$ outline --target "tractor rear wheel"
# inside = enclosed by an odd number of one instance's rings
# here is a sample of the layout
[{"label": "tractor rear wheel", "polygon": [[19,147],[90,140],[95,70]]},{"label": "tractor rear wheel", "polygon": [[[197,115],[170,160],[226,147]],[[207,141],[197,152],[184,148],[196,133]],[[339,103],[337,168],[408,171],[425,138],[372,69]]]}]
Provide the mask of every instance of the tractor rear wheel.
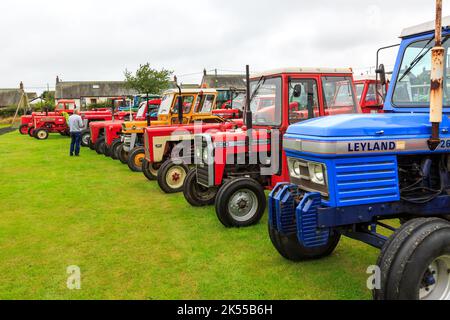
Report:
[{"label": "tractor rear wheel", "polygon": [[181,192],[183,191],[183,185],[186,177],[189,171],[189,167],[183,163],[176,162],[170,159],[163,163],[158,172],[157,180],[160,187],[164,192],[169,194]]},{"label": "tractor rear wheel", "polygon": [[28,134],[30,137],[34,137],[34,127],[29,127],[28,130]]},{"label": "tractor rear wheel", "polygon": [[104,154],[105,152],[105,145],[106,145],[104,137],[99,137],[96,142],[94,146],[94,148],[97,154]]},{"label": "tractor rear wheel", "polygon": [[197,183],[197,173],[195,168],[188,173],[184,182],[183,188],[183,192],[184,196],[188,203],[195,207],[207,206],[214,204],[218,189],[214,187],[215,188],[208,188],[201,185]]},{"label": "tractor rear wheel", "polygon": [[125,151],[123,147],[123,143],[118,147],[117,152],[118,158],[123,164],[127,164],[128,162],[128,152]]},{"label": "tractor rear wheel", "polygon": [[131,171],[136,172],[142,172],[142,165],[143,161],[145,158],[145,151],[144,147],[138,147],[131,150],[131,151],[128,156],[128,160],[127,164]]},{"label": "tractor rear wheel", "polygon": [[110,150],[111,158],[115,160],[118,160],[117,149],[120,145],[122,143],[120,139],[115,139],[112,143],[110,147]]},{"label": "tractor rear wheel", "polygon": [[143,162],[142,163],[142,170],[144,175],[148,180],[153,181],[157,180],[158,175],[158,171],[160,167],[160,164],[151,163],[144,158]]},{"label": "tractor rear wheel", "polygon": [[219,189],[215,202],[215,206],[216,214],[221,223],[226,227],[247,227],[257,224],[261,219],[264,213],[266,206],[266,197],[263,187],[256,180],[249,178],[237,178],[229,181]]},{"label": "tractor rear wheel", "polygon": [[450,300],[450,222],[439,218],[417,218],[409,221],[401,226],[389,239],[381,251],[378,263],[381,278],[380,285],[374,292],[374,298],[380,300]]},{"label": "tractor rear wheel", "polygon": [[20,125],[19,130],[20,134],[24,135],[28,133],[28,125],[26,124],[22,124],[24,125]]},{"label": "tractor rear wheel", "polygon": [[35,130],[33,134],[36,139],[41,140],[46,140],[48,138],[49,134],[47,130],[45,129],[37,129],[39,130]]},{"label": "tractor rear wheel", "polygon": [[88,131],[86,131],[82,133],[81,140],[81,146],[86,147],[90,146],[89,145],[90,139],[90,132]]}]

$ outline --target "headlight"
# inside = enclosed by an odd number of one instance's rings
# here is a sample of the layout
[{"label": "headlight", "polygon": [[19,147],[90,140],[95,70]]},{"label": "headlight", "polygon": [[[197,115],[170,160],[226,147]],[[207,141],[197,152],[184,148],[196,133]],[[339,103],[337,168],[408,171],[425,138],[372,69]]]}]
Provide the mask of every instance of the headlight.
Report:
[{"label": "headlight", "polygon": [[314,183],[322,185],[325,185],[325,173],[324,166],[321,164],[317,163],[313,163],[309,162],[308,165],[311,181]]},{"label": "headlight", "polygon": [[301,177],[301,171],[300,167],[301,165],[299,161],[294,159],[290,159],[289,162],[289,168],[290,174],[292,177],[299,178]]},{"label": "headlight", "polygon": [[206,148],[204,148],[203,151],[203,156],[202,158],[204,163],[207,164],[209,159],[208,149]]}]

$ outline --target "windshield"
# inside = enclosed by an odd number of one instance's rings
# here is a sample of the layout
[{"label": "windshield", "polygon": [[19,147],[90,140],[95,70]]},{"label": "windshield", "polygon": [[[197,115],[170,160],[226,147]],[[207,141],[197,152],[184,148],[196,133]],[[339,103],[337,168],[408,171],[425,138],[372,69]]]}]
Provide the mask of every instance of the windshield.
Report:
[{"label": "windshield", "polygon": [[[430,89],[431,67],[431,49],[434,45],[434,41],[428,39],[410,44],[405,51],[399,74],[395,85],[393,97],[393,103],[399,107],[428,107],[430,102]],[[446,37],[443,46],[445,49],[445,56],[446,60],[445,64],[444,81],[444,106],[450,106],[450,92],[449,88],[450,70],[448,55],[448,42]]]},{"label": "windshield", "polygon": [[146,102],[142,102],[140,105],[139,109],[136,115],[136,117],[137,117],[141,118],[145,116]]},{"label": "windshield", "polygon": [[362,94],[364,89],[364,84],[362,83],[360,84],[355,84],[356,93],[358,101],[362,100],[361,99]]},{"label": "windshield", "polygon": [[172,94],[166,94],[168,95],[164,95],[161,99],[161,102],[159,110],[158,115],[168,115],[170,111],[174,97],[174,95]]},{"label": "windshield", "polygon": [[345,113],[351,113],[356,112],[356,100],[353,91],[353,83],[351,77],[322,77],[322,84],[324,92],[325,97],[324,106],[325,115],[329,115]]},{"label": "windshield", "polygon": [[274,126],[279,126],[281,123],[282,114],[281,105],[282,102],[281,93],[282,82],[280,77],[267,79],[261,81],[257,80],[250,82],[250,91],[254,97],[251,103],[251,109],[253,117],[253,122],[255,125]]}]

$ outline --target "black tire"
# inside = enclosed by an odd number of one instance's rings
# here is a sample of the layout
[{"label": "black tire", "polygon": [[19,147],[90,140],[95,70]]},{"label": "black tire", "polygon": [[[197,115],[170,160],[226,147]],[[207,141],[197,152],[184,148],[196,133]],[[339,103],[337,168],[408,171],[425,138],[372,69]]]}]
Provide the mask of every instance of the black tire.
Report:
[{"label": "black tire", "polygon": [[183,191],[183,185],[186,177],[189,171],[189,167],[183,163],[174,162],[173,160],[169,159],[162,164],[158,172],[157,180],[161,190],[168,194],[177,193]]},{"label": "black tire", "polygon": [[105,140],[104,155],[106,157],[110,157],[111,155],[111,151],[110,146],[107,145],[107,144]]},{"label": "black tire", "polygon": [[117,160],[118,160],[117,151],[116,149],[120,146],[121,142],[121,140],[119,139],[115,139],[112,143],[109,149],[110,149],[110,155],[112,159]]},{"label": "black tire", "polygon": [[144,147],[137,147],[132,150],[131,151],[128,156],[128,160],[127,164],[131,171],[136,172],[142,172],[142,165],[143,161],[145,158],[145,151]]},{"label": "black tire", "polygon": [[19,129],[18,129],[20,133],[20,134],[25,135],[28,133],[28,125],[26,124],[22,124],[24,125],[20,125]]},{"label": "black tire", "polygon": [[144,159],[142,165],[142,171],[144,175],[148,180],[152,181],[156,181],[158,176],[158,172],[160,168],[160,164],[156,164],[148,162],[146,159]]},{"label": "black tire", "polygon": [[123,148],[123,142],[117,149],[117,156],[121,163],[126,164],[128,163],[128,152],[126,152]]},{"label": "black tire", "polygon": [[34,137],[39,140],[44,140],[48,139],[49,134],[47,130],[45,129],[37,129],[39,130],[35,130],[33,134]]},{"label": "black tire", "polygon": [[99,137],[95,143],[94,146],[94,150],[95,148],[96,153],[100,155],[105,153],[105,148],[106,144],[105,139],[104,137]]},{"label": "black tire", "polygon": [[195,169],[192,169],[187,175],[184,182],[183,187],[183,193],[185,198],[188,203],[195,207],[199,207],[206,206],[214,204],[218,189],[216,188],[207,188],[198,184],[197,181],[197,173]]},{"label": "black tire", "polygon": [[[236,178],[223,185],[218,191],[215,202],[215,208],[216,214],[220,222],[226,227],[248,227],[257,224],[261,219],[265,211],[266,205],[266,196],[263,188],[256,180],[249,178]],[[240,192],[246,199],[241,200],[243,208],[239,209],[247,209],[249,201],[252,206],[249,212],[240,217],[232,213],[229,209],[233,204],[233,197],[236,201],[239,200],[237,192]]]},{"label": "black tire", "polygon": [[307,248],[300,244],[296,234],[284,235],[280,234],[276,229],[271,230],[270,224],[269,227],[269,233],[272,243],[277,251],[286,259],[295,262],[320,259],[328,256],[332,254],[339,243],[341,236],[337,231],[331,231],[327,244],[320,247],[312,248]]},{"label": "black tire", "polygon": [[[422,293],[425,299],[438,299],[441,280],[442,278],[446,284],[445,298],[450,300],[450,290],[448,287],[448,283],[450,275],[450,222],[439,218],[418,218],[409,221],[400,227],[390,238],[386,243],[380,255],[378,263],[381,273],[381,288],[374,293],[374,298],[378,300],[417,300],[421,298]],[[434,261],[441,257],[446,257],[443,263],[436,264],[437,269],[435,274],[431,273],[431,266]],[[436,286],[424,280],[430,278],[438,283]]]},{"label": "black tire", "polygon": [[81,146],[86,147],[90,146],[89,145],[90,137],[90,131],[86,131],[82,133],[81,140]]},{"label": "black tire", "polygon": [[34,137],[34,127],[29,127],[28,130],[28,134],[30,137]]}]

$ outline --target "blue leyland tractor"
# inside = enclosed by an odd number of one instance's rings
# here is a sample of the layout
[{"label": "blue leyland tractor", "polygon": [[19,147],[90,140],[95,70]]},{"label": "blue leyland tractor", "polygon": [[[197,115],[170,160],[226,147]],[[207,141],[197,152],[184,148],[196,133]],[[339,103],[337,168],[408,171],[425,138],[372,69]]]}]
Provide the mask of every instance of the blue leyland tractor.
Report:
[{"label": "blue leyland tractor", "polygon": [[[290,126],[282,144],[289,163],[290,183],[279,184],[269,195],[269,237],[280,255],[294,261],[322,258],[333,253],[342,235],[361,241],[381,250],[377,263],[380,278],[373,292],[374,299],[450,299],[450,61],[450,16],[441,20],[439,13],[434,31],[434,22],[403,30],[399,51],[384,109],[386,114],[341,115],[315,119]],[[400,219],[400,227],[394,228],[388,222],[393,219]],[[386,231],[392,234],[386,237]]]}]

